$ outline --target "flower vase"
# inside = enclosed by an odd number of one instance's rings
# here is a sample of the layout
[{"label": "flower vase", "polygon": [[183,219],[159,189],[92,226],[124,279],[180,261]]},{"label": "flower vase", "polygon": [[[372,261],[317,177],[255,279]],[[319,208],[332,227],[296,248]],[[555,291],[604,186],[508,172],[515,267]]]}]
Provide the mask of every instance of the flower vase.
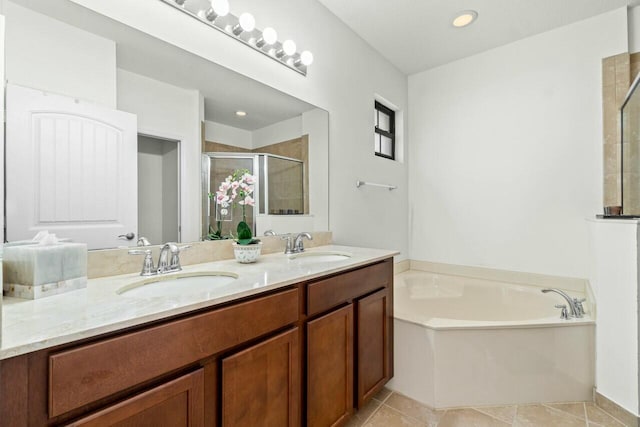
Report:
[{"label": "flower vase", "polygon": [[262,242],[246,245],[241,245],[235,242],[232,244],[236,261],[243,264],[252,263],[256,262],[259,257],[261,253]]}]

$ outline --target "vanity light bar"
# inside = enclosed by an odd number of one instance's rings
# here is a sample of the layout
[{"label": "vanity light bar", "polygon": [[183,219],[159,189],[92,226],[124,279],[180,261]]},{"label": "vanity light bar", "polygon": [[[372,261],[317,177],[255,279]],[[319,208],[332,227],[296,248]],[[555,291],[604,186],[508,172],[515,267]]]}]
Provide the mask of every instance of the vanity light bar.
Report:
[{"label": "vanity light bar", "polygon": [[255,21],[252,15],[244,12],[239,18],[230,13],[219,14],[213,2],[211,9],[195,12],[187,8],[187,0],[159,0],[164,3],[225,34],[295,71],[305,76],[307,75],[307,68],[313,61],[313,56],[310,51],[297,52],[295,42],[288,40],[281,42],[277,41],[277,33],[271,28],[266,28],[263,32],[255,27]]}]

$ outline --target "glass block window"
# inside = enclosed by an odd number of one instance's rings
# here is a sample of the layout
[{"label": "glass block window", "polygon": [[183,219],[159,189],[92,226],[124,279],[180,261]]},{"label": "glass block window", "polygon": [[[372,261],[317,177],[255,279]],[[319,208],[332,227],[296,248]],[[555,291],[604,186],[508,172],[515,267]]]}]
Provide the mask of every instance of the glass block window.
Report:
[{"label": "glass block window", "polygon": [[395,160],[395,112],[377,101],[375,102],[374,117],[374,123],[375,127],[374,138],[374,151],[375,155],[393,160]]}]

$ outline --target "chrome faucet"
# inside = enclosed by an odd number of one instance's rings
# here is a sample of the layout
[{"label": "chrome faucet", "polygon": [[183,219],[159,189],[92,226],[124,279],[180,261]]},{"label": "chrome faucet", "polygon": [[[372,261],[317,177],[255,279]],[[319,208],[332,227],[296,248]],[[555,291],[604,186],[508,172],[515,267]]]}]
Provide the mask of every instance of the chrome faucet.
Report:
[{"label": "chrome faucet", "polygon": [[300,253],[304,251],[303,238],[308,238],[306,239],[312,240],[313,238],[311,234],[307,232],[300,233],[294,238],[292,234],[281,235],[280,238],[286,241],[285,249],[284,254],[295,254]]},{"label": "chrome faucet", "polygon": [[151,244],[147,238],[143,236],[140,236],[137,241],[137,246],[151,246]]},{"label": "chrome faucet", "polygon": [[304,251],[303,238],[306,238],[305,237],[309,240],[313,240],[313,238],[311,234],[307,232],[302,232],[297,235],[294,241],[294,253],[299,253]]},{"label": "chrome faucet", "polygon": [[191,248],[191,245],[186,245],[179,248],[176,243],[172,242],[168,242],[163,246],[160,252],[157,269],[157,273],[161,274],[178,271],[182,270],[180,263],[179,255],[181,251]]},{"label": "chrome faucet", "polygon": [[152,256],[152,251],[149,249],[141,250],[143,249],[128,250],[129,255],[145,255],[142,270],[140,274],[142,276],[149,276],[174,272],[182,270],[179,255],[181,251],[191,248],[191,245],[187,245],[180,247],[175,242],[168,242],[161,248],[158,261],[157,268],[154,267]]},{"label": "chrome faucet", "polygon": [[276,236],[277,234],[274,230],[270,229],[264,232],[264,236]]},{"label": "chrome faucet", "polygon": [[151,276],[157,274],[157,270],[155,269],[153,260],[152,255],[152,251],[149,249],[144,250],[140,249],[136,249],[134,250],[129,250],[127,254],[134,255],[145,255],[143,262],[143,266],[140,275],[143,276]]},{"label": "chrome faucet", "polygon": [[562,296],[566,301],[569,307],[569,313],[566,312],[566,306],[556,306],[556,308],[562,308],[561,318],[565,319],[572,318],[582,318],[585,312],[582,303],[587,300],[584,298],[580,299],[571,297],[563,291],[559,289],[554,288],[542,289],[541,292],[545,293],[552,292],[556,293]]}]

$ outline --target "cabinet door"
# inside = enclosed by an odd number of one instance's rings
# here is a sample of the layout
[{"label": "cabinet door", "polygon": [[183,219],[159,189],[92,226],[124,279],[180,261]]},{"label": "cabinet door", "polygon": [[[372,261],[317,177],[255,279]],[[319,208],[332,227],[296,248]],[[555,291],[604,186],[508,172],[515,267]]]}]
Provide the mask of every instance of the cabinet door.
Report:
[{"label": "cabinet door", "polygon": [[235,426],[294,427],[299,425],[300,373],[299,330],[296,328],[292,330],[274,337],[224,359],[222,363],[222,425],[228,427]]},{"label": "cabinet door", "polygon": [[84,426],[151,427],[163,426],[182,427],[204,427],[204,378],[203,369],[194,372],[164,384],[86,417],[70,424],[72,426]]},{"label": "cabinet door", "polygon": [[307,426],[312,427],[324,427],[340,425],[352,414],[353,400],[353,303],[345,307],[334,311],[317,319],[308,322],[307,327]]},{"label": "cabinet door", "polygon": [[389,317],[387,312],[388,302],[388,292],[386,288],[375,293],[356,301],[357,339],[357,391],[358,407],[361,408],[366,401],[381,389],[390,378],[389,365],[390,349],[389,342]]}]

